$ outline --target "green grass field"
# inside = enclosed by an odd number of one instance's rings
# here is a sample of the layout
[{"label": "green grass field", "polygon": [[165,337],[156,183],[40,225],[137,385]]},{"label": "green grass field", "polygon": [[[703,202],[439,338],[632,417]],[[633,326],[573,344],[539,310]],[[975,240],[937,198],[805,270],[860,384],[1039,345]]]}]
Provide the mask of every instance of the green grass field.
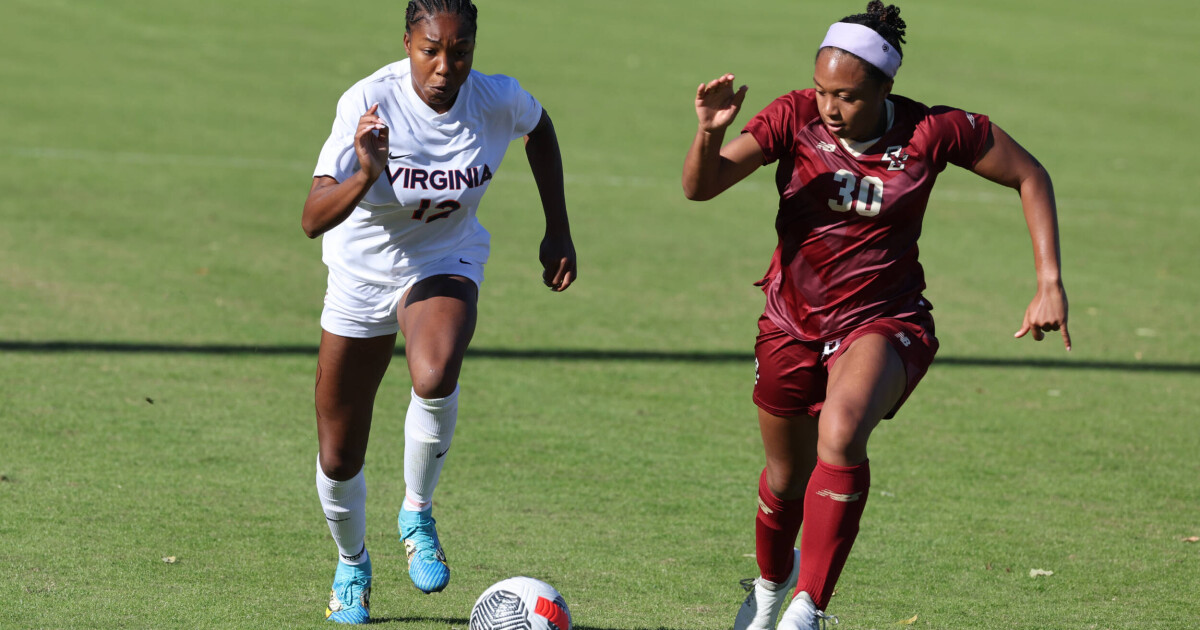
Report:
[{"label": "green grass field", "polygon": [[[0,628],[319,628],[336,556],[312,486],[316,440],[311,394],[325,277],[318,244],[300,232],[300,209],[341,91],[402,53],[403,3],[12,0],[0,21],[0,480]],[[929,207],[922,253],[942,346],[938,361],[901,414],[876,431],[871,450],[873,487],[860,536],[830,608],[845,629],[1188,629],[1200,627],[1200,533],[1200,316],[1198,169],[1188,147],[1200,134],[1198,21],[1186,2],[983,3],[901,2],[909,33],[896,93],[988,114],[1047,165],[1057,188],[1074,347],[1010,339],[1035,288],[1030,247],[1016,194],[959,170],[945,173]],[[696,85],[728,70],[751,87],[740,123],[782,92],[810,85],[812,55],[827,25],[866,2],[578,2],[479,0],[477,70],[515,75],[552,112],[562,145],[581,279],[562,296],[544,290],[535,258],[542,214],[523,154],[515,145],[480,213],[494,240],[473,352],[464,368],[460,428],[438,494],[439,528],[456,574],[444,594],[423,597],[408,583],[394,519],[402,494],[402,423],[409,383],[399,356],[381,389],[368,461],[368,535],[376,576],[371,612],[386,628],[464,628],[475,597],[498,578],[527,573],[562,590],[581,630],[727,629],[743,596],[737,579],[753,576],[754,489],[762,457],[750,392],[759,278],[774,246],[772,167],[704,205],[684,200],[677,178],[695,123],[691,101]]]}]

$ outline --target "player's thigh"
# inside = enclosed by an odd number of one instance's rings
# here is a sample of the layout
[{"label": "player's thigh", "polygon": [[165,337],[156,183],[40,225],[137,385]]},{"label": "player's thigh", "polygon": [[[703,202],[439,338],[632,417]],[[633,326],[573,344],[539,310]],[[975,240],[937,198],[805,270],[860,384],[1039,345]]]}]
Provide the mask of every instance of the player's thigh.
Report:
[{"label": "player's thigh", "polygon": [[419,281],[408,290],[398,308],[398,318],[401,331],[405,339],[405,351],[414,388],[419,396],[426,398],[437,398],[450,395],[455,387],[465,352],[473,336],[477,321],[478,286],[470,278],[456,275],[436,275]]},{"label": "player's thigh", "polygon": [[830,369],[826,397],[820,419],[818,453],[823,460],[833,464],[850,465],[860,463],[855,460],[844,464],[844,458],[865,459],[865,446],[871,432],[904,395],[907,379],[903,361],[888,339],[880,334],[867,334],[846,342],[846,346],[835,359]]}]

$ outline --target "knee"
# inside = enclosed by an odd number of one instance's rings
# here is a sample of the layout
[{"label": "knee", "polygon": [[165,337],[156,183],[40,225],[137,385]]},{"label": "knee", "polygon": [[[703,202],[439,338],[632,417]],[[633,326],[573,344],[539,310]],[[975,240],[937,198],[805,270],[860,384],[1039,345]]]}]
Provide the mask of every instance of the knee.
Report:
[{"label": "knee", "polygon": [[801,498],[805,493],[812,468],[796,462],[785,463],[768,461],[766,468],[766,482],[771,493],[781,500],[789,501]]},{"label": "knee", "polygon": [[451,395],[457,386],[458,370],[452,370],[444,365],[436,365],[426,364],[421,366],[415,366],[412,370],[413,389],[417,396],[426,399],[440,399]]},{"label": "knee", "polygon": [[356,476],[362,468],[364,457],[360,454],[347,452],[337,449],[322,449],[320,455],[320,465],[322,472],[326,477],[335,481],[346,481]]},{"label": "knee", "polygon": [[869,429],[874,423],[858,414],[851,413],[843,409],[825,407],[822,411],[817,447],[817,452],[820,460],[833,465],[846,466],[856,465],[867,459],[867,442],[870,433]]}]

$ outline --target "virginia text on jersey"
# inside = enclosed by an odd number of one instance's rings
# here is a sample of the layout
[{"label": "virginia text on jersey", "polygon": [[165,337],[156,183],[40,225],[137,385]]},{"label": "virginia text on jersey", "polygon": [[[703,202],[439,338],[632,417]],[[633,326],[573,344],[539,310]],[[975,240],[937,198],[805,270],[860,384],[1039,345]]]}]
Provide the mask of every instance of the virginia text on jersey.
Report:
[{"label": "virginia text on jersey", "polygon": [[419,187],[425,190],[457,190],[474,188],[483,184],[494,176],[488,164],[463,169],[439,170],[428,171],[418,168],[401,167],[393,171],[389,164],[387,168],[387,174],[389,182],[394,185],[403,176],[402,187],[409,189],[415,189]]}]

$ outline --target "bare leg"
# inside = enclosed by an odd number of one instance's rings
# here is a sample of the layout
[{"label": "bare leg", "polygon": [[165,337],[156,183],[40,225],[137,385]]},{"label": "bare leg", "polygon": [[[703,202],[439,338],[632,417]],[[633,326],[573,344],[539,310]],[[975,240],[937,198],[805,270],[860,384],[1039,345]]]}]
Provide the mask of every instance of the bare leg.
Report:
[{"label": "bare leg", "polygon": [[369,575],[370,566],[365,544],[366,520],[366,483],[362,470],[371,422],[372,408],[377,389],[389,363],[395,342],[395,335],[366,339],[347,338],[323,331],[318,358],[315,391],[318,435],[320,452],[316,481],[318,496],[340,556],[339,571],[351,571],[347,565],[353,565]]},{"label": "bare leg", "polygon": [[322,331],[315,385],[315,398],[321,467],[325,475],[334,480],[343,481],[354,477],[362,468],[368,441],[374,400],[380,383],[390,362],[396,341],[396,334],[364,339],[342,337],[326,331]]},{"label": "bare leg", "polygon": [[830,369],[826,399],[820,415],[817,455],[824,462],[839,466],[853,466],[867,460],[867,441],[872,431],[903,394],[906,384],[906,373],[902,360],[886,338],[877,334],[869,334],[855,340]]},{"label": "bare leg", "polygon": [[774,495],[785,501],[802,497],[813,469],[816,464],[818,436],[818,419],[809,416],[782,417],[773,415],[760,408],[758,414],[766,459],[766,474],[768,486]]},{"label": "bare leg", "polygon": [[441,275],[425,279],[413,286],[403,299],[398,315],[400,327],[405,339],[405,351],[414,390],[419,397],[430,399],[443,398],[452,394],[456,387],[464,356],[476,327],[478,289],[472,281],[460,276]]},{"label": "bare leg", "polygon": [[903,394],[907,379],[903,363],[887,338],[877,334],[869,334],[853,341],[831,368],[825,401],[820,415],[817,448],[818,461],[811,475],[804,499],[805,524],[801,542],[801,565],[797,589],[808,594],[818,610],[826,607],[857,535],[870,484],[867,442],[872,431]]},{"label": "bare leg", "polygon": [[464,355],[474,331],[477,317],[476,305],[478,290],[473,282],[461,276],[441,275],[422,280],[412,287],[405,297],[398,314],[400,326],[406,341],[406,354],[413,385],[412,397],[405,420],[405,500],[398,519],[399,530],[409,559],[409,573],[415,587],[426,593],[441,591],[448,583],[450,574],[432,516],[433,495],[449,450],[457,420],[458,394],[457,384]]}]

